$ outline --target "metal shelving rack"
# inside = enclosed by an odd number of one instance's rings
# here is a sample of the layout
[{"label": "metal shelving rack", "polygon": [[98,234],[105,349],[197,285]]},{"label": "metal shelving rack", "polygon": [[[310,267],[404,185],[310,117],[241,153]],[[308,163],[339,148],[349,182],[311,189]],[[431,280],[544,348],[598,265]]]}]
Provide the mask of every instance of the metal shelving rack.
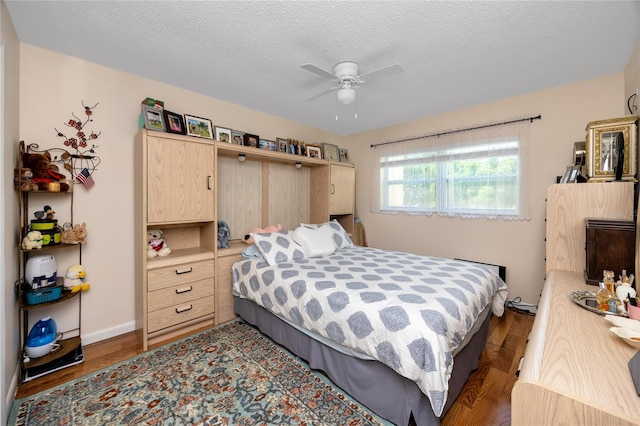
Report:
[{"label": "metal shelving rack", "polygon": [[[74,248],[78,250],[78,262],[82,263],[82,244],[55,244],[38,249],[26,250],[19,246],[19,278],[16,282],[16,293],[19,305],[19,325],[20,345],[19,350],[20,382],[26,382],[58,370],[83,362],[84,358],[81,341],[81,292],[72,293],[64,290],[60,299],[32,305],[27,305],[25,296],[28,286],[25,279],[27,261],[31,255],[53,252],[63,249],[69,249]],[[76,300],[78,304],[78,314],[77,327],[62,331],[62,338],[59,342],[61,347],[54,352],[39,358],[29,359],[24,352],[24,348],[29,331],[29,315],[35,312],[46,312],[46,309],[61,303],[66,303],[72,300]],[[16,184],[19,200],[19,229],[20,241],[29,230],[29,221],[27,213],[29,209],[29,199],[31,194],[57,194],[70,197],[70,220],[73,224],[73,189],[72,185],[67,192],[54,192],[39,190],[24,191]],[[18,159],[19,163],[18,167],[22,169],[22,155],[25,151],[24,142],[20,142]],[[56,284],[63,285],[64,277],[58,277]],[[65,335],[74,335],[66,338]]]}]

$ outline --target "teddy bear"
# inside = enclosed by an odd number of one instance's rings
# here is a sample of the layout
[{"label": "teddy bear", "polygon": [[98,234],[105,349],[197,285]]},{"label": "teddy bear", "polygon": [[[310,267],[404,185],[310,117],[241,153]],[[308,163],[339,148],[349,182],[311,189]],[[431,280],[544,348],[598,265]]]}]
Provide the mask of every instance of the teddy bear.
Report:
[{"label": "teddy bear", "polygon": [[84,291],[88,290],[91,285],[85,282],[86,274],[86,270],[81,264],[75,264],[70,266],[67,270],[63,283],[63,288],[66,290],[71,291],[71,293],[75,293],[81,290]]},{"label": "teddy bear", "polygon": [[14,168],[14,184],[16,188],[24,192],[26,192],[34,190],[38,190],[38,184],[32,180],[33,176],[32,171],[28,168]]},{"label": "teddy bear", "polygon": [[276,225],[271,225],[264,228],[255,228],[251,230],[249,234],[246,234],[242,240],[242,242],[248,245],[254,244],[253,238],[251,237],[250,233],[262,234],[267,233],[280,232],[282,229],[281,223]]},{"label": "teddy bear", "polygon": [[31,231],[23,238],[22,245],[22,249],[26,250],[37,249],[42,248],[43,243],[43,239],[42,235],[40,231]]},{"label": "teddy bear", "polygon": [[171,250],[168,246],[163,238],[163,231],[158,229],[148,229],[147,236],[148,234],[148,238],[147,254],[148,258],[153,258],[157,256],[166,256],[170,254]]},{"label": "teddy bear", "polygon": [[61,242],[64,244],[85,244],[87,235],[86,223],[78,224],[71,226],[71,223],[65,223],[64,228],[61,234]]},{"label": "teddy bear", "polygon": [[30,180],[38,185],[38,189],[46,191],[50,182],[60,182],[60,191],[65,192],[69,190],[69,185],[65,182],[66,176],[60,173],[57,165],[51,163],[51,155],[46,151],[43,153],[23,153],[22,158],[22,164],[24,168],[30,169],[33,176]]}]

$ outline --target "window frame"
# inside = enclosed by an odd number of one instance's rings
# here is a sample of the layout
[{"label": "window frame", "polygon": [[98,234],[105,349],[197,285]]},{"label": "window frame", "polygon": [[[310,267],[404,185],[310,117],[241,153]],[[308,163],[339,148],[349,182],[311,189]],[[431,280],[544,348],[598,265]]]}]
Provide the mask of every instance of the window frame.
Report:
[{"label": "window frame", "polygon": [[[457,144],[449,144],[423,147],[400,153],[396,152],[381,156],[379,163],[380,189],[379,208],[382,213],[434,214],[449,216],[518,218],[522,212],[522,171],[523,157],[522,142],[517,135],[508,135]],[[503,180],[508,179],[513,182],[515,205],[513,209],[498,208],[494,209],[485,207],[475,208],[450,206],[448,194],[453,188],[448,182],[455,177],[448,174],[449,166],[456,161],[474,159],[486,160],[507,157],[515,157],[515,174],[507,175],[496,174],[474,177],[478,179]],[[410,206],[390,206],[390,186],[399,183],[406,185],[407,179],[389,180],[389,173],[393,166],[402,167],[413,165],[425,165],[430,164],[435,164],[436,176],[429,178],[425,177],[419,182],[435,182],[435,190],[433,206],[416,207]],[[475,178],[468,176],[466,180]]]}]

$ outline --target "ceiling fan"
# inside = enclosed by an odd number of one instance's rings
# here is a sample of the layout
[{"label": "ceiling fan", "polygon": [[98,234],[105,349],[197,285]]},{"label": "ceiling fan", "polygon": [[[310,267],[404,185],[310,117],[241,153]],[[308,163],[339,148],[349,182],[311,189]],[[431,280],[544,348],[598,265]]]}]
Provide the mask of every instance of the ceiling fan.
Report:
[{"label": "ceiling fan", "polygon": [[300,67],[337,83],[337,85],[308,98],[304,101],[312,101],[337,89],[337,100],[344,104],[350,104],[354,102],[356,98],[355,89],[367,81],[377,78],[394,75],[403,72],[403,68],[399,64],[395,64],[372,71],[360,74],[358,64],[350,61],[345,61],[335,65],[332,73],[312,64],[305,64]]}]

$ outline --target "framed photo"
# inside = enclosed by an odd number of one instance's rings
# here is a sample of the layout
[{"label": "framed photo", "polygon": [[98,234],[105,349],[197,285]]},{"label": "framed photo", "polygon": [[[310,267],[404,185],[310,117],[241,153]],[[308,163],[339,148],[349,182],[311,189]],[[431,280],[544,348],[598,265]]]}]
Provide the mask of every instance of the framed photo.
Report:
[{"label": "framed photo", "polygon": [[570,166],[567,166],[566,170],[560,181],[560,183],[576,183],[581,170],[581,165],[574,165]]},{"label": "framed photo", "polygon": [[340,161],[340,155],[338,146],[336,145],[331,144],[327,143],[322,143],[323,158],[327,160],[331,160]]},{"label": "framed photo", "polygon": [[322,149],[321,147],[317,145],[313,145],[309,144],[308,146],[307,144],[307,156],[313,158],[321,159],[322,157]]},{"label": "framed photo", "polygon": [[589,180],[598,181],[627,180],[635,180],[636,169],[637,131],[637,116],[627,116],[618,118],[590,122],[587,126],[586,154],[587,176]]},{"label": "framed photo", "polygon": [[211,120],[195,116],[185,114],[186,134],[190,136],[203,137],[201,138],[213,139],[213,126]]},{"label": "framed photo", "polygon": [[276,138],[277,147],[278,152],[288,153],[289,151],[288,146],[289,148],[289,143],[287,139],[281,138]]},{"label": "framed photo", "polygon": [[259,137],[260,136],[246,133],[244,135],[244,145],[247,146],[256,147],[257,149],[259,142]]},{"label": "framed photo", "polygon": [[339,161],[348,163],[350,162],[349,157],[348,150],[343,148],[339,148]]},{"label": "framed photo", "polygon": [[142,105],[142,112],[144,119],[146,129],[161,131],[165,131],[165,124],[162,110],[157,108],[146,105]]},{"label": "framed photo", "polygon": [[239,145],[244,145],[244,137],[245,133],[240,131],[234,130],[231,133],[231,143]]},{"label": "framed photo", "polygon": [[298,141],[296,140],[294,141],[295,145],[295,154],[297,155],[306,156],[306,143],[302,141]]},{"label": "framed photo", "polygon": [[274,141],[263,139],[259,139],[258,146],[258,148],[263,149],[274,151],[276,151],[276,142]]},{"label": "framed photo", "polygon": [[231,130],[226,128],[215,126],[215,139],[218,141],[226,143],[231,143]]},{"label": "framed photo", "polygon": [[171,133],[180,134],[184,134],[186,133],[183,116],[170,111],[164,110],[163,115],[167,132]]}]

